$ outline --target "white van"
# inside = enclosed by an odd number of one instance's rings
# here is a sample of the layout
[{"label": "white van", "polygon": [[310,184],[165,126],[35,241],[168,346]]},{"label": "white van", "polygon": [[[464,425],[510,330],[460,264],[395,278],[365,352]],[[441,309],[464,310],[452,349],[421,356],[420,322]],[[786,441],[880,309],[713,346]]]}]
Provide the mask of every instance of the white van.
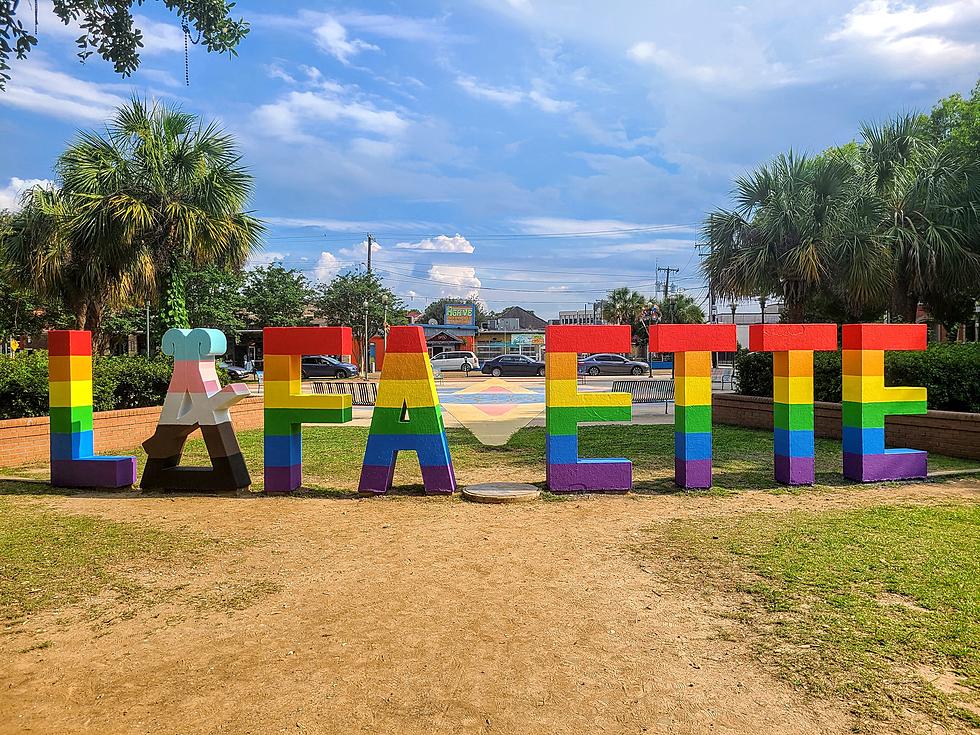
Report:
[{"label": "white van", "polygon": [[433,369],[443,371],[480,371],[480,365],[476,355],[472,352],[452,351],[440,353],[431,357],[430,361]]}]

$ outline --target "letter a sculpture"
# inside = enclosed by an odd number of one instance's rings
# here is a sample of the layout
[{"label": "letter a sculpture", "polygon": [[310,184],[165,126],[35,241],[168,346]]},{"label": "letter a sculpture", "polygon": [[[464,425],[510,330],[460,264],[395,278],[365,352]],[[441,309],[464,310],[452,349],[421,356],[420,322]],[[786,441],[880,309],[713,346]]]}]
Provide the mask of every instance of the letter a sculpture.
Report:
[{"label": "letter a sculpture", "polygon": [[[224,354],[227,347],[225,335],[216,329],[192,329],[171,329],[164,334],[162,344],[164,353],[174,357],[174,369],[157,428],[153,436],[142,444],[149,457],[140,482],[142,489],[160,490],[226,491],[246,488],[252,483],[232,425],[229,408],[250,394],[248,387],[240,383],[220,387],[213,356]],[[183,450],[188,436],[199,427],[202,432],[211,461],[212,467],[179,467]]]},{"label": "letter a sculpture", "polygon": [[426,494],[453,494],[456,484],[441,409],[427,352],[423,329],[416,326],[397,326],[390,329],[380,383],[362,468],[359,486],[360,493],[383,494],[391,487],[398,451],[416,451],[419,460]]},{"label": "letter a sculpture", "polygon": [[136,458],[131,456],[98,456],[94,455],[91,333],[83,330],[52,330],[48,332],[50,416],[50,454],[51,482],[54,486],[115,488],[132,486],[136,479]]}]

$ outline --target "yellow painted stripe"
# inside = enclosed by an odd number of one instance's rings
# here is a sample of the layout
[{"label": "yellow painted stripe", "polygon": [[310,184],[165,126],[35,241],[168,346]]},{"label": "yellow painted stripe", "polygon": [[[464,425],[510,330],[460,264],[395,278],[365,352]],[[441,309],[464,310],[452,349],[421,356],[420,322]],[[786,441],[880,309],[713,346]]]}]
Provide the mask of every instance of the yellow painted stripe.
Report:
[{"label": "yellow painted stripe", "polygon": [[50,405],[54,407],[92,406],[92,380],[76,380],[74,381],[59,381],[51,382],[49,391]]},{"label": "yellow painted stripe", "polygon": [[884,386],[882,377],[872,376],[863,378],[846,375],[843,376],[842,397],[844,401],[868,403],[925,401],[927,397],[927,389],[922,387],[908,387],[904,386],[888,387]]},{"label": "yellow painted stripe", "polygon": [[399,380],[383,379],[379,385],[376,407],[401,408],[406,402],[409,407],[423,407],[440,405],[434,382],[430,380]]},{"label": "yellow painted stripe", "polygon": [[773,396],[775,402],[787,404],[808,404],[813,402],[813,377],[776,377],[774,379],[774,391]]},{"label": "yellow painted stripe", "polygon": [[546,385],[546,405],[553,407],[591,407],[632,406],[632,399],[629,393],[591,392],[579,393],[577,387],[577,380],[547,380]]},{"label": "yellow painted stripe", "polygon": [[688,406],[711,405],[711,379],[710,374],[706,377],[698,376],[685,376],[675,378],[675,403],[679,406]]},{"label": "yellow painted stripe", "polygon": [[[277,409],[302,408],[338,409],[352,407],[352,397],[347,394],[325,395],[301,393],[299,389],[290,390],[290,381],[267,381],[264,385],[264,407]],[[300,381],[296,381],[297,387]]]}]

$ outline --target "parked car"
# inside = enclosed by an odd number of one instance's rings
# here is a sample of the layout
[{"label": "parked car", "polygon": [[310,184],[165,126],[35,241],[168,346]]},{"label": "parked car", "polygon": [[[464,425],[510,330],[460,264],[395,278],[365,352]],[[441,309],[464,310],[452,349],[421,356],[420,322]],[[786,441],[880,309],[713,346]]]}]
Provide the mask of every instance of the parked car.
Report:
[{"label": "parked car", "polygon": [[358,367],[354,364],[342,362],[336,358],[326,355],[303,356],[301,363],[301,374],[304,379],[329,377],[338,378],[346,378],[357,375],[359,371]]},{"label": "parked car", "polygon": [[432,368],[442,371],[461,371],[480,370],[480,365],[476,356],[473,352],[461,351],[450,351],[440,353],[431,357],[430,361]]},{"label": "parked car", "polygon": [[540,361],[536,361],[526,356],[517,354],[499,356],[485,362],[482,367],[481,372],[495,377],[508,376],[545,376],[545,364]]},{"label": "parked car", "polygon": [[225,361],[219,363],[219,366],[226,371],[231,379],[238,381],[243,380],[248,376],[254,374],[255,370],[249,367],[237,366],[230,362]]},{"label": "parked car", "polygon": [[632,375],[637,376],[647,374],[650,366],[643,362],[626,358],[621,355],[609,353],[597,353],[584,358],[578,361],[578,373],[592,376],[603,375]]}]

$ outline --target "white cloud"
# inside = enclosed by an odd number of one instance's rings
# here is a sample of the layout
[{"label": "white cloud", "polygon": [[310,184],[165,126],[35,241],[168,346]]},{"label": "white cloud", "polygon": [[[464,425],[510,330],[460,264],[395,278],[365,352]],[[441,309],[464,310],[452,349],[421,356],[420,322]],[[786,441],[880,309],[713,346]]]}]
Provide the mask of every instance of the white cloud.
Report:
[{"label": "white cloud", "polygon": [[17,65],[5,92],[0,95],[0,104],[5,104],[73,122],[84,121],[104,121],[117,106],[125,104],[126,99],[106,91],[104,86],[76,78],[50,68],[43,57],[38,57],[34,51],[29,64]]},{"label": "white cloud", "polygon": [[20,203],[21,197],[26,190],[35,186],[40,186],[44,188],[50,188],[54,185],[52,181],[48,179],[21,179],[17,177],[12,177],[9,181],[8,185],[0,190],[0,211],[7,210],[16,210],[20,208]]},{"label": "white cloud", "polygon": [[319,48],[333,56],[343,63],[348,64],[351,57],[365,50],[379,50],[378,47],[358,39],[348,39],[346,28],[334,18],[330,16],[325,16],[322,21],[314,30],[314,37]]},{"label": "white cloud", "polygon": [[980,0],[957,0],[925,7],[882,0],[868,0],[858,4],[844,17],[842,25],[826,39],[850,45],[857,55],[878,58],[892,74],[919,76],[924,73],[943,74],[958,69],[975,67],[980,60],[980,46],[977,42],[977,26],[980,22]]},{"label": "white cloud", "polygon": [[473,267],[462,266],[432,265],[427,274],[431,280],[443,285],[440,292],[441,296],[454,296],[470,298],[475,298],[479,296],[479,291],[482,284]]},{"label": "white cloud", "polygon": [[693,229],[688,225],[660,224],[641,223],[612,219],[581,219],[557,217],[530,217],[516,220],[522,231],[531,234],[575,234],[582,233],[609,238],[616,238],[636,235],[632,231],[653,229],[677,232],[687,232]]},{"label": "white cloud", "polygon": [[473,77],[465,75],[458,75],[455,80],[457,85],[472,97],[484,100],[510,108],[525,102],[529,102],[538,107],[541,111],[549,113],[566,112],[575,108],[575,102],[556,99],[548,95],[541,80],[535,80],[533,89],[529,91],[515,88],[505,88],[497,87],[483,83]]},{"label": "white cloud", "polygon": [[153,55],[178,52],[182,53],[184,49],[184,34],[181,28],[176,24],[155,21],[143,15],[134,15],[134,25],[142,31],[143,47],[139,50],[139,54]]},{"label": "white cloud", "polygon": [[422,221],[400,221],[396,220],[388,221],[346,220],[310,217],[296,217],[264,216],[263,220],[267,223],[289,227],[306,227],[320,229],[331,232],[358,232],[392,230],[404,231],[409,230],[436,230],[439,226],[433,223]]},{"label": "white cloud", "polygon": [[402,242],[396,244],[394,248],[413,250],[421,250],[445,252],[473,253],[475,248],[466,238],[457,233],[457,234],[451,237],[444,235],[440,235],[433,238],[426,238],[416,243]]},{"label": "white cloud", "polygon": [[315,278],[322,282],[326,282],[332,279],[338,273],[342,266],[340,260],[330,252],[326,251],[322,251],[316,264],[313,271]]},{"label": "white cloud", "polygon": [[263,251],[250,256],[246,264],[246,268],[253,268],[261,266],[267,266],[277,262],[284,261],[288,253],[276,251]]}]

